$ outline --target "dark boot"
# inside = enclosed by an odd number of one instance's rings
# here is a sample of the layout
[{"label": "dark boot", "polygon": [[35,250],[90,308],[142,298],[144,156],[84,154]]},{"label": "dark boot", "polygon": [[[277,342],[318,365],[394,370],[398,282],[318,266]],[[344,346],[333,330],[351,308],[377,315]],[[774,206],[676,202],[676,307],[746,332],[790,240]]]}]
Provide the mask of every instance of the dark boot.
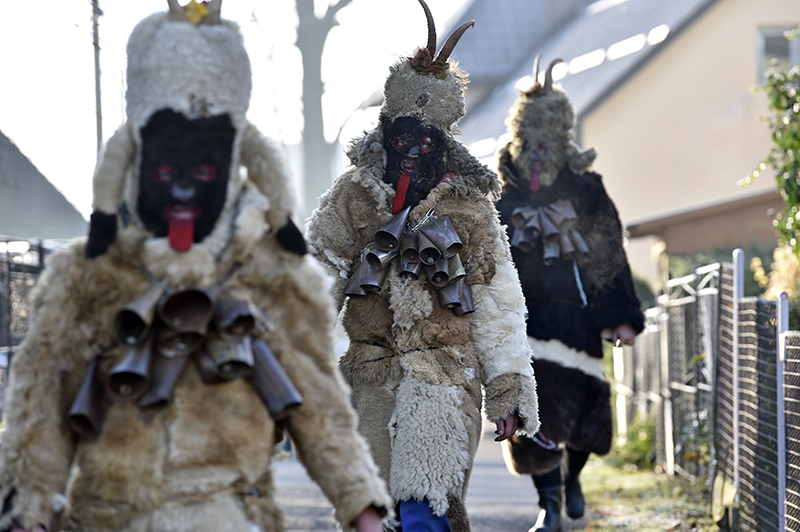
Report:
[{"label": "dark boot", "polygon": [[564,481],[565,506],[567,515],[574,520],[580,518],[584,515],[585,503],[580,484],[579,477],[580,473],[588,458],[589,453],[569,448],[567,448],[567,468]]},{"label": "dark boot", "polygon": [[561,470],[557,467],[552,471],[540,476],[533,476],[533,481],[539,495],[539,505],[541,509],[535,525],[528,532],[562,532],[561,512],[562,500],[562,493]]}]

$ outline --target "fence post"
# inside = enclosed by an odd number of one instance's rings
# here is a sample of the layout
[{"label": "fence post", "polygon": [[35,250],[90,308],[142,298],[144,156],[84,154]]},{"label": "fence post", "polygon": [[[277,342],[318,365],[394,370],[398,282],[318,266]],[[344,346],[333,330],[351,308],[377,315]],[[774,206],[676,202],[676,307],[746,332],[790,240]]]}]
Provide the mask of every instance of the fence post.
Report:
[{"label": "fence post", "polygon": [[[660,351],[661,359],[661,379],[660,386],[662,399],[664,440],[665,454],[665,472],[670,476],[674,476],[675,472],[675,448],[673,428],[673,412],[672,407],[671,392],[669,384],[669,312],[666,310],[661,312],[660,317],[660,321],[661,333],[660,337],[661,343]],[[668,309],[670,295],[666,294],[660,297],[659,303],[663,309]]]},{"label": "fence post", "polygon": [[624,446],[627,442],[627,391],[623,383],[625,371],[623,347],[613,346],[612,351],[613,371],[615,384],[616,400],[617,445]]},{"label": "fence post", "polygon": [[734,272],[733,287],[733,336],[732,340],[733,348],[733,421],[733,461],[734,489],[737,505],[739,501],[740,471],[740,439],[739,398],[740,394],[739,385],[739,300],[744,296],[744,251],[738,248],[733,251],[733,268]]},{"label": "fence post", "polygon": [[778,502],[778,532],[784,532],[786,528],[786,477],[787,473],[786,452],[786,418],[784,402],[785,397],[784,390],[784,366],[786,347],[786,334],[789,329],[788,293],[781,290],[777,302],[777,319],[776,334],[778,342],[776,369],[777,430]]}]

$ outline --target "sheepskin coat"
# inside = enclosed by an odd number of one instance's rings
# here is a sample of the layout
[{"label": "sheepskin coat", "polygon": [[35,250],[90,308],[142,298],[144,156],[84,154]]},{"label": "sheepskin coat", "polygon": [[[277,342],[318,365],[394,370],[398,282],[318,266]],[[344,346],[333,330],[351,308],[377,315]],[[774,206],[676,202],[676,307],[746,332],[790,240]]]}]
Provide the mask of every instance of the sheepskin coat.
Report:
[{"label": "sheepskin coat", "polygon": [[[332,354],[334,316],[327,275],[310,255],[300,256],[281,247],[269,222],[270,200],[251,184],[245,184],[233,209],[224,212],[218,223],[225,228],[183,254],[172,251],[164,238],[154,239],[134,224],[120,230],[108,252],[92,260],[84,258],[84,238],[52,255],[33,293],[29,331],[11,366],[0,457],[0,483],[3,506],[0,529],[14,524],[29,529],[40,522],[50,530],[152,532],[283,531],[282,515],[275,503],[270,464],[273,447],[287,429],[308,472],[333,503],[337,518],[346,528],[367,507],[389,508],[391,503],[362,437],[358,435],[347,389],[338,372]],[[184,368],[168,407],[148,408],[103,398],[104,419],[99,439],[89,443],[69,430],[66,417],[91,360],[98,354],[101,380],[124,354],[112,328],[115,313],[150,287],[148,275],[168,281],[170,288],[207,287],[221,280],[223,289],[265,311],[269,321],[256,335],[268,343],[303,397],[303,405],[278,427],[249,383],[243,379],[205,385],[191,360]],[[283,183],[273,182],[275,190],[284,190]]]},{"label": "sheepskin coat", "polygon": [[424,274],[415,280],[400,278],[393,263],[380,292],[346,298],[343,291],[358,265],[362,250],[373,241],[373,234],[392,217],[393,188],[383,181],[385,158],[380,127],[355,142],[348,153],[353,167],[336,179],[310,218],[307,229],[309,248],[335,277],[333,291],[350,343],[339,364],[345,378],[353,390],[352,401],[359,415],[359,430],[365,437],[394,500],[427,499],[437,516],[447,513],[453,530],[470,530],[464,504],[467,485],[481,433],[482,384],[486,395],[486,415],[492,422],[518,412],[521,422],[520,432],[534,434],[538,429],[538,409],[529,348],[525,335],[525,305],[506,236],[500,226],[493,200],[500,192],[497,176],[473,158],[461,144],[450,138],[447,155],[447,169],[456,175],[440,183],[409,214],[409,225],[416,225],[429,213],[450,218],[464,246],[460,254],[473,295],[475,312],[458,317],[451,309],[441,307],[436,293]]},{"label": "sheepskin coat", "polygon": [[[509,182],[497,206],[510,234],[515,230],[510,218],[514,209],[524,206],[542,207],[563,199],[570,200],[578,217],[577,228],[589,250],[587,262],[576,269],[572,260],[561,258],[549,265],[545,264],[541,242],[529,252],[513,247],[512,252],[527,303],[528,315],[527,330],[532,348],[541,408],[542,432],[549,439],[582,451],[606,454],[610,447],[612,434],[609,385],[603,377],[602,362],[603,353],[602,332],[627,322],[637,334],[643,329],[644,320],[623,246],[621,224],[615,207],[605,190],[600,175],[589,171],[578,174],[565,165],[552,185],[532,193],[524,183],[516,187]],[[509,444],[508,464],[519,474],[544,474],[559,464],[560,454],[547,451],[526,438],[513,437]]]}]

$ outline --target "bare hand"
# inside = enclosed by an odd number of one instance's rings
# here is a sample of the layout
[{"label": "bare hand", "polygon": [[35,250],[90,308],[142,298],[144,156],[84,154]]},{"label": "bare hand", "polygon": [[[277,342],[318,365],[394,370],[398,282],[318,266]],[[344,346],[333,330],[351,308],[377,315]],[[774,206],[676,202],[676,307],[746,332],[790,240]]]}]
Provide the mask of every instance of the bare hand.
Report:
[{"label": "bare hand", "polygon": [[363,511],[356,519],[354,523],[357,532],[381,532],[382,528],[382,519],[375,507],[371,506]]},{"label": "bare hand", "polygon": [[509,438],[515,434],[519,425],[519,418],[517,413],[513,413],[503,419],[496,421],[497,427],[495,434],[498,434],[494,441],[503,441]]},{"label": "bare hand", "polygon": [[613,331],[612,342],[614,346],[627,345],[634,345],[636,333],[628,323],[622,323]]}]

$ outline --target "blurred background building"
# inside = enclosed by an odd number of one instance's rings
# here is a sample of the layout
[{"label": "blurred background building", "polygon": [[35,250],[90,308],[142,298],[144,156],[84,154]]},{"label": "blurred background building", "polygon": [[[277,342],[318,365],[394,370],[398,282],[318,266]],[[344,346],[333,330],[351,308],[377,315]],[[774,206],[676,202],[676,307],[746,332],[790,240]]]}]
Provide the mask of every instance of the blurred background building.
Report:
[{"label": "blurred background building", "polygon": [[87,222],[75,208],[37,169],[0,130],[0,236],[22,239],[67,239],[86,234]]}]

